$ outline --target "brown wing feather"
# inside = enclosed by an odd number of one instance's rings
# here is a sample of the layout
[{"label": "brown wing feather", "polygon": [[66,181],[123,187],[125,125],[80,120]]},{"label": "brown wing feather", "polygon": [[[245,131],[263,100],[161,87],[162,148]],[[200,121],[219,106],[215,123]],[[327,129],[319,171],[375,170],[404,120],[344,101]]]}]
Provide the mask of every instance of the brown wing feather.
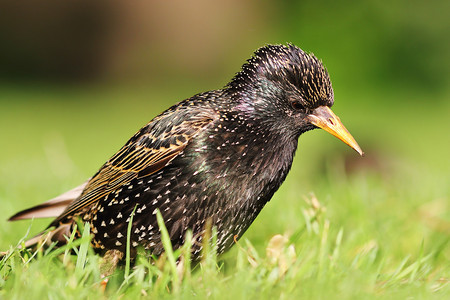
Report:
[{"label": "brown wing feather", "polygon": [[193,137],[213,120],[214,116],[202,114],[192,116],[189,121],[182,121],[178,124],[172,125],[171,129],[157,136],[153,135],[155,128],[155,123],[161,120],[163,116],[158,117],[141,130],[102,167],[92,178],[89,182],[78,200],[71,203],[66,209],[50,226],[56,225],[65,218],[73,215],[103,198],[107,195],[135,178],[152,174],[163,168],[182,151]]}]

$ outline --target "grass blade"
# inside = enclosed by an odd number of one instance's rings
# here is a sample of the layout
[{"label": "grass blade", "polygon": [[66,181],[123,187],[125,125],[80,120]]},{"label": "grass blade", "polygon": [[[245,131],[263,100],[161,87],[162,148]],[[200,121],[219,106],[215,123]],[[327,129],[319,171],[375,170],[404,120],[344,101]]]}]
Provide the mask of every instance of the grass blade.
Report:
[{"label": "grass blade", "polygon": [[179,286],[179,281],[178,277],[177,266],[175,257],[170,238],[169,234],[166,227],[165,226],[163,218],[159,210],[157,210],[157,220],[161,236],[161,240],[172,272],[173,280],[172,279],[173,283],[174,292],[178,292]]},{"label": "grass blade", "polygon": [[89,223],[85,223],[81,240],[83,240],[82,241],[79,248],[76,265],[76,269],[79,270],[83,270],[86,263],[86,261],[88,250],[90,245],[89,240],[90,242],[90,227]]},{"label": "grass blade", "polygon": [[125,280],[128,281],[130,272],[130,263],[131,257],[130,259],[131,245],[131,233],[134,215],[138,205],[136,205],[131,214],[127,229],[127,235],[126,254],[126,263],[125,267],[124,276]]}]

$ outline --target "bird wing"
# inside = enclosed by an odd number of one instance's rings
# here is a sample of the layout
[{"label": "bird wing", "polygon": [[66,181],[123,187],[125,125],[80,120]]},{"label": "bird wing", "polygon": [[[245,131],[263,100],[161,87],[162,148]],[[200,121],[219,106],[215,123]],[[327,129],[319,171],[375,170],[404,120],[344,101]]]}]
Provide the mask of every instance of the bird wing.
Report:
[{"label": "bird wing", "polygon": [[[91,179],[86,186],[80,197],[69,205],[65,210],[51,225],[55,225],[103,198],[112,192],[120,188],[135,178],[142,177],[152,174],[160,170],[176,157],[199,132],[215,119],[215,116],[209,112],[197,112],[185,109],[185,111],[181,112],[177,110],[167,111],[153,120],[139,131],[107,162],[102,167]],[[175,113],[177,116],[170,116]]]}]

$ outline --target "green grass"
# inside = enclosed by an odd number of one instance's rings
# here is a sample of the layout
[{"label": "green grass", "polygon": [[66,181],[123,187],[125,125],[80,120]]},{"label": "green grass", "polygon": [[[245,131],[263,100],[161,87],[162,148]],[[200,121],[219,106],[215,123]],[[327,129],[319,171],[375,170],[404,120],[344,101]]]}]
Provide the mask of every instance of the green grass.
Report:
[{"label": "green grass", "polygon": [[[206,298],[219,299],[370,299],[374,298],[403,299],[445,299],[450,297],[450,221],[448,141],[449,107],[447,103],[424,111],[420,101],[412,101],[410,106],[393,101],[399,97],[394,94],[383,95],[385,103],[390,103],[390,110],[376,102],[382,95],[351,95],[342,90],[339,98],[365,99],[354,103],[336,100],[334,109],[368,155],[361,159],[344,145],[324,132],[315,131],[300,138],[300,146],[292,170],[285,183],[268,204],[242,239],[226,254],[216,258],[213,244],[208,248],[201,263],[192,269],[189,263],[189,245],[175,251],[171,251],[168,239],[163,240],[168,253],[156,260],[142,256],[131,266],[126,265],[111,276],[105,291],[101,290],[100,259],[89,246],[89,231],[85,228],[82,240],[71,240],[66,247],[57,249],[42,249],[36,253],[18,250],[17,246],[29,228],[31,236],[46,226],[49,220],[9,223],[5,219],[16,211],[50,198],[84,181],[143,124],[164,108],[191,93],[185,91],[161,92],[123,89],[62,89],[49,91],[33,88],[20,90],[3,87],[1,95],[0,136],[2,143],[0,159],[0,196],[4,217],[0,222],[0,250],[12,250],[0,263],[0,299],[23,299],[27,297],[50,299]],[[178,265],[174,263],[178,257],[182,263]],[[158,99],[173,99],[166,103]]]}]

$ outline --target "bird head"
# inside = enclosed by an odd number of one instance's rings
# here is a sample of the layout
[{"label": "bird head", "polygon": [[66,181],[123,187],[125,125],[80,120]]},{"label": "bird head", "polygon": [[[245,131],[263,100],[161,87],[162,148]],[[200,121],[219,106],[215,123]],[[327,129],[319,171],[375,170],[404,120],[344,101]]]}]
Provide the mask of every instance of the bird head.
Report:
[{"label": "bird head", "polygon": [[319,128],[323,129],[341,140],[363,156],[363,152],[355,140],[331,109],[334,102],[334,95],[328,72],[320,60],[313,55],[305,52],[296,46],[290,45],[268,45],[258,49],[231,81],[226,88],[239,100],[238,108],[253,117],[275,124],[279,129],[292,133],[297,137],[302,133],[312,129]]}]

